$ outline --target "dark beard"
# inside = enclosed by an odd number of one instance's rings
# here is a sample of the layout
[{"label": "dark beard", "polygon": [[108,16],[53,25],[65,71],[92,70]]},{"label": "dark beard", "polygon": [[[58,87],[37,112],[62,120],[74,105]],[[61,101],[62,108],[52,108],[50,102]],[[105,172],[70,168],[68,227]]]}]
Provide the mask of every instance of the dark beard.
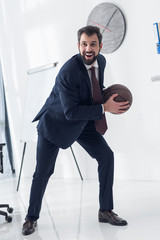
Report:
[{"label": "dark beard", "polygon": [[86,59],[85,57],[85,53],[82,54],[84,55],[80,54],[83,61],[86,65],[90,65],[95,62],[98,56],[99,55],[96,56],[94,55],[93,59]]}]

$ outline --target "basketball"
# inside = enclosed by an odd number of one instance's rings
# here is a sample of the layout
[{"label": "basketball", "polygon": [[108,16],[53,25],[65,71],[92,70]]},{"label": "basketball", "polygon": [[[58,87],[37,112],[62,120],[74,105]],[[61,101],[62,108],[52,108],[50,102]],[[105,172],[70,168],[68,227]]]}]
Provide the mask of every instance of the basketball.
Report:
[{"label": "basketball", "polygon": [[133,98],[132,99],[132,94],[129,89],[125,86],[121,84],[115,84],[110,86],[106,89],[104,89],[102,94],[103,98],[103,103],[104,103],[114,94],[118,94],[118,96],[114,98],[114,101],[119,102],[129,101],[129,105],[131,106]]}]

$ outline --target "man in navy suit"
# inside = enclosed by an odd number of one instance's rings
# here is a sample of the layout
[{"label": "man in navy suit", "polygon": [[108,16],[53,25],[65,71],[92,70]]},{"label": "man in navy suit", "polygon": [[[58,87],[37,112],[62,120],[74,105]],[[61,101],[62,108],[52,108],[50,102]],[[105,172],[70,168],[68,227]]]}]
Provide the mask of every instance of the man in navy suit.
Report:
[{"label": "man in navy suit", "polygon": [[118,113],[123,113],[129,107],[128,102],[117,103],[113,99],[119,94],[114,94],[104,103],[95,103],[93,96],[93,86],[90,68],[94,67],[95,71],[95,76],[98,80],[98,87],[102,93],[104,87],[103,83],[104,79],[104,72],[106,61],[104,57],[100,53],[102,46],[102,36],[98,27],[91,26],[87,26],[78,30],[78,45],[79,53],[70,59],[63,65],[56,78],[55,85],[52,90],[44,105],[33,121],[39,120],[38,126],[37,163],[32,183],[31,189],[29,206],[25,222],[23,225],[22,232],[25,236],[34,232],[40,212],[43,197],[49,178],[53,174],[57,156],[60,148],[67,148],[76,141],[86,150],[91,157],[96,159],[98,164],[98,173],[100,186],[99,195],[99,205],[100,205],[98,217],[100,222],[107,222],[113,225],[124,226],[128,223],[113,212],[113,196],[112,192],[114,168],[114,158],[113,153],[101,133],[97,132],[95,121],[100,121],[104,118],[105,112]]}]

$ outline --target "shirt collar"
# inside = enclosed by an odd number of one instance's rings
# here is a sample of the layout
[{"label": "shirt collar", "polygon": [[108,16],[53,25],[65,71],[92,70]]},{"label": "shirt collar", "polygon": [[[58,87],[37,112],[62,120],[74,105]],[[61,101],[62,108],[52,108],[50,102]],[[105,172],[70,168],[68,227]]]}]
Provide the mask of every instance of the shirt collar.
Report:
[{"label": "shirt collar", "polygon": [[92,67],[98,68],[98,61],[96,60],[94,64],[95,65],[91,65],[83,64],[85,65],[87,70],[88,70]]}]

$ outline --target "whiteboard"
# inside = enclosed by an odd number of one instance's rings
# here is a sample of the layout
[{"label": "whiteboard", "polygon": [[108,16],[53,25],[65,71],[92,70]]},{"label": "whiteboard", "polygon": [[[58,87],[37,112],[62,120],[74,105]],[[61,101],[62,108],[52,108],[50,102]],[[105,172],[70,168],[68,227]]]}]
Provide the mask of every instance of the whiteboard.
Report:
[{"label": "whiteboard", "polygon": [[50,93],[55,83],[55,79],[58,72],[57,67],[56,67],[58,63],[56,62],[28,70],[27,73],[28,78],[27,81],[27,87],[25,101],[24,111],[23,115],[22,128],[21,132],[20,141],[25,142],[36,142],[37,140],[37,131],[36,127],[38,122],[36,122],[32,123],[32,121],[42,107]]}]

